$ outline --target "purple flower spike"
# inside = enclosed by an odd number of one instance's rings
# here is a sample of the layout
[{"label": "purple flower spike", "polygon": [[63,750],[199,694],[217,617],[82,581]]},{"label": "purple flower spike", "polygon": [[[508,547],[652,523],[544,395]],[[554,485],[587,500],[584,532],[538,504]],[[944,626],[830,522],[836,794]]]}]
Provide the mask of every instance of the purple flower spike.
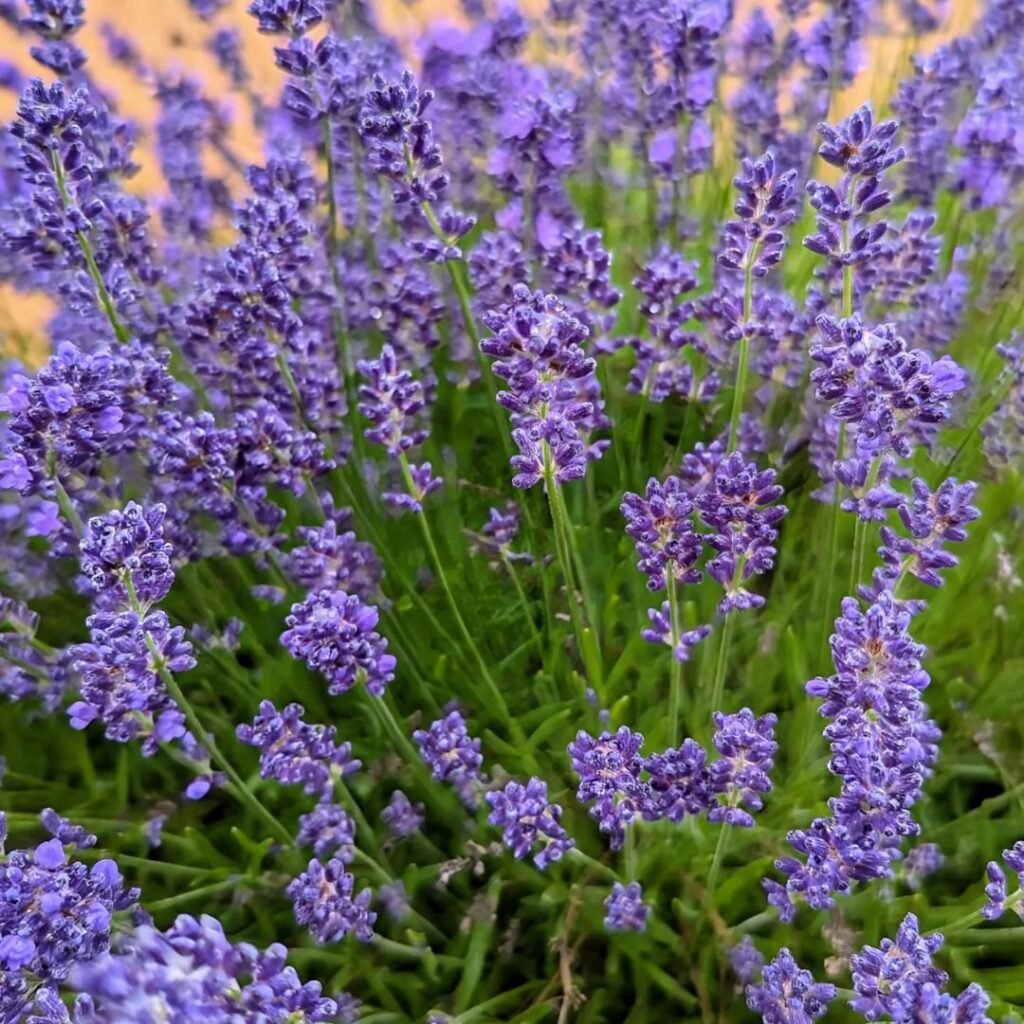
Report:
[{"label": "purple flower spike", "polygon": [[537,778],[530,778],[525,786],[515,781],[510,781],[503,790],[486,793],[486,798],[492,809],[488,819],[491,824],[502,828],[504,842],[518,860],[528,857],[538,841],[541,847],[533,856],[534,862],[540,870],[546,869],[548,865],[559,860],[576,845],[559,822],[562,812],[561,806],[548,802],[547,783]]},{"label": "purple flower spike", "polygon": [[635,881],[625,885],[618,882],[614,883],[611,892],[604,902],[606,912],[604,923],[606,929],[613,932],[645,932],[651,908],[643,901],[643,894],[641,885]]},{"label": "purple flower spike", "polygon": [[865,947],[851,958],[851,968],[854,988],[858,996],[850,1002],[851,1009],[873,1021],[885,1016],[895,1021],[909,1021],[922,1019],[916,1011],[921,1007],[922,997],[928,988],[940,989],[948,980],[947,974],[932,964],[932,957],[944,942],[941,935],[921,936],[916,915],[908,914],[899,927],[895,940],[884,938],[879,947]]},{"label": "purple flower spike", "polygon": [[253,0],[246,11],[258,20],[259,31],[266,34],[289,35],[296,38],[303,35],[323,20],[324,12],[324,0]]},{"label": "purple flower spike", "polygon": [[173,547],[163,539],[163,525],[167,509],[159,504],[146,508],[129,501],[122,510],[115,510],[89,520],[85,534],[80,543],[82,571],[88,581],[90,596],[98,609],[111,609],[129,605],[129,587],[137,600],[144,606],[159,602],[169,591],[175,579],[170,560]]},{"label": "purple flower spike", "polygon": [[898,121],[890,120],[874,123],[870,105],[864,105],[835,127],[824,123],[818,124],[817,129],[822,141],[817,152],[828,163],[843,170],[857,175],[876,176],[904,158],[903,147],[895,147],[894,142],[900,126]]},{"label": "purple flower spike", "polygon": [[311,860],[306,871],[288,885],[286,892],[293,904],[297,923],[307,927],[319,945],[335,943],[352,933],[359,941],[368,942],[373,938],[372,927],[378,915],[370,908],[373,893],[367,888],[355,895],[355,880],[341,860],[333,859],[324,864],[317,860]]},{"label": "purple flower spike", "polygon": [[328,692],[334,695],[345,693],[363,677],[370,694],[382,696],[387,684],[393,679],[396,659],[387,652],[387,640],[374,630],[380,615],[375,607],[363,604],[358,597],[334,590],[320,590],[312,593],[301,603],[294,604],[286,622],[289,627],[281,636],[281,641],[293,656],[306,662],[309,667],[324,674],[329,682]]},{"label": "purple flower spike", "polygon": [[681,632],[678,643],[673,643],[670,603],[666,601],[657,609],[648,609],[648,615],[651,625],[641,630],[643,638],[649,642],[665,644],[673,649],[673,657],[679,662],[687,662],[694,647],[710,634],[712,628],[708,625],[702,625],[692,630]]},{"label": "purple flower spike", "polygon": [[390,345],[385,344],[378,359],[358,361],[357,369],[366,382],[359,387],[360,400],[359,411],[371,424],[365,433],[368,440],[383,445],[393,459],[423,442],[427,435],[424,429],[411,429],[410,425],[416,416],[424,409],[426,400],[423,384],[406,369],[400,368],[395,351]]},{"label": "purple flower spike", "polygon": [[1024,876],[1024,840],[1015,842],[1014,846],[1003,851],[1003,859],[1009,868],[1019,875]]},{"label": "purple flower spike", "polygon": [[836,998],[836,990],[833,985],[815,982],[811,972],[800,968],[787,948],[783,948],[770,963],[763,968],[760,983],[748,984],[746,988],[747,1007],[761,1015],[765,1024],[810,1024],[825,1014],[829,1003]]},{"label": "purple flower spike", "polygon": [[300,828],[296,839],[297,845],[311,847],[318,858],[331,857],[336,858],[347,864],[354,858],[355,836],[355,824],[345,810],[329,800],[323,800],[310,812],[300,816],[299,821]]},{"label": "purple flower spike", "polygon": [[777,525],[787,514],[786,507],[773,504],[784,494],[782,488],[776,484],[774,470],[758,470],[755,463],[746,463],[741,452],[733,452],[718,464],[708,488],[696,497],[695,503],[703,523],[715,532],[707,536],[706,542],[719,553],[707,565],[707,573],[724,586],[726,593],[718,607],[723,614],[739,609],[763,607],[764,598],[747,591],[743,585],[747,580],[772,568],[776,551]]},{"label": "purple flower spike", "polygon": [[749,935],[744,937],[740,943],[730,948],[728,952],[731,967],[738,980],[745,985],[750,983],[761,976],[765,963],[764,957],[756,947]]},{"label": "purple flower spike", "polygon": [[596,740],[584,731],[578,732],[576,738],[568,747],[573,769],[579,778],[577,798],[582,804],[591,803],[590,814],[599,824],[601,831],[609,834],[611,849],[620,849],[625,839],[625,828],[640,815],[649,799],[648,784],[642,781],[643,760],[639,753],[643,740],[642,735],[622,726],[615,735],[604,731]]},{"label": "purple flower spike", "polygon": [[434,721],[427,730],[416,730],[413,735],[424,761],[431,770],[432,778],[452,784],[463,803],[472,808],[478,805],[477,784],[482,778],[481,768],[483,763],[480,740],[470,736],[465,719],[457,709],[452,709],[441,719]]},{"label": "purple flower spike", "polygon": [[720,756],[709,768],[711,788],[719,800],[710,808],[708,820],[749,828],[754,826],[754,820],[748,810],[760,810],[763,806],[762,795],[772,789],[769,773],[773,766],[777,744],[774,738],[775,714],[769,714],[756,718],[748,707],[735,714],[727,715],[717,711],[713,716],[715,725],[714,745]]},{"label": "purple flower spike", "polygon": [[733,208],[739,219],[727,222],[724,231],[723,247],[718,257],[718,263],[729,270],[742,271],[749,269],[756,278],[764,277],[781,261],[787,239],[782,229],[796,218],[794,184],[796,177],[795,169],[777,173],[774,155],[769,151],[756,161],[745,159],[740,173],[732,181],[740,194]]},{"label": "purple flower spike", "polygon": [[404,839],[419,831],[424,822],[424,809],[423,804],[413,804],[402,790],[395,790],[392,795],[387,806],[381,811],[381,818],[388,830],[391,837],[396,840]]},{"label": "purple flower spike", "polygon": [[711,774],[707,766],[707,751],[693,739],[685,739],[678,749],[671,748],[661,753],[653,754],[646,759],[645,767],[649,775],[650,797],[643,810],[644,817],[650,820],[666,819],[678,824],[685,816],[698,814],[708,809],[715,798],[712,791]]},{"label": "purple flower spike", "polygon": [[697,583],[702,578],[695,566],[702,553],[701,536],[695,532],[692,519],[694,504],[679,478],[670,475],[663,484],[654,478],[649,479],[644,496],[630,492],[624,495],[620,510],[626,520],[626,532],[634,541],[639,559],[636,567],[648,577],[648,588],[653,591],[664,590],[668,580],[680,583]]},{"label": "purple flower spike", "polygon": [[279,713],[271,701],[262,701],[258,715],[251,724],[242,724],[237,727],[238,738],[243,742],[260,750],[260,775],[266,779],[273,779],[285,785],[301,785],[307,793],[316,795],[323,799],[330,795],[335,780],[359,770],[360,762],[352,758],[350,743],[335,744],[336,727],[310,724],[302,721],[305,710],[300,704],[292,703]]},{"label": "purple flower spike", "polygon": [[999,864],[992,860],[987,866],[986,871],[987,883],[985,887],[986,903],[982,909],[982,913],[987,920],[997,920],[1004,913],[1007,894],[1006,876]]}]

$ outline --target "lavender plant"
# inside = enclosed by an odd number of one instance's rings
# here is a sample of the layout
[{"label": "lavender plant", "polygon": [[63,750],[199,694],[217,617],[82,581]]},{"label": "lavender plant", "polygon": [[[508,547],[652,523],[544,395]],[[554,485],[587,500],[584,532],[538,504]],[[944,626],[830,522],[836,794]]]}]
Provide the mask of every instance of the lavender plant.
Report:
[{"label": "lavender plant", "polygon": [[[94,14],[86,0],[17,0],[0,4],[0,27],[16,44],[0,75],[13,117],[0,127],[0,295],[14,308],[39,291],[49,300],[31,357],[12,330],[0,336],[0,1024],[408,1024],[887,1021],[975,1024],[1024,1020],[1024,734],[1021,508],[1024,501],[1024,132],[1024,9],[1018,0],[983,0],[963,29],[941,3],[789,0],[753,9],[705,0],[558,0],[521,10],[510,0],[463,0],[414,39],[391,37],[371,0],[251,0],[244,15],[222,0],[179,2],[182,27],[218,68],[209,82],[174,67],[113,25],[99,25],[107,54],[89,52]],[[156,103],[152,125],[130,120],[106,77],[109,65]],[[883,72],[867,55],[896,39],[902,56]],[[156,193],[135,186],[141,166],[164,180]]]}]

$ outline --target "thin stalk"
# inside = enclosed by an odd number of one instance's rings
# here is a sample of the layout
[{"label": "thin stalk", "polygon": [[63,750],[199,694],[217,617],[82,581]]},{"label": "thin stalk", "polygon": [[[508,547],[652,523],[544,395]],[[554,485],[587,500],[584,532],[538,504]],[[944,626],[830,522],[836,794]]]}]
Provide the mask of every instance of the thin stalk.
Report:
[{"label": "thin stalk", "polygon": [[[208,753],[211,759],[224,773],[230,781],[229,791],[263,821],[287,848],[294,845],[293,838],[285,827],[259,800],[218,747],[212,735],[207,731],[173,675],[166,667],[163,656],[149,632],[143,629],[146,646],[150,653],[154,667],[170,695],[182,712],[195,739]],[[130,576],[125,575],[125,584],[131,608],[141,623],[144,618],[145,612],[135,592]]]},{"label": "thin stalk", "polygon": [[[926,936],[940,933],[946,935],[970,928],[986,920],[982,909],[978,909],[951,922],[933,929],[926,933]],[[1019,888],[1009,895],[1005,901],[1004,910],[1010,910],[1016,907],[1024,898],[1024,888]]]},{"label": "thin stalk", "polygon": [[[483,657],[463,617],[445,572],[426,514],[422,510],[416,516],[434,568],[461,634],[476,662],[482,677],[515,742],[533,762],[533,757],[526,752],[526,738],[518,722],[511,714],[506,702]],[[407,456],[403,451],[398,458],[407,490],[412,496],[416,491]]]},{"label": "thin stalk", "polygon": [[526,620],[539,655],[543,656],[543,641],[532,614],[532,610],[526,594],[513,564],[504,550],[500,556],[503,564],[514,586],[523,609]]},{"label": "thin stalk", "polygon": [[[833,472],[834,495],[830,508],[830,548],[828,566],[828,571],[825,577],[825,599],[822,610],[823,615],[820,636],[820,646],[828,650],[827,640],[833,612],[835,569],[838,558],[840,525],[840,483]],[[837,441],[836,462],[841,462],[845,445],[846,423],[841,421]]]},{"label": "thin stalk", "polygon": [[731,828],[728,824],[722,823],[720,829],[706,885],[706,897],[713,902],[714,893],[723,860],[726,847],[728,834]]},{"label": "thin stalk", "polygon": [[207,898],[231,889],[237,890],[241,881],[237,877],[228,879],[192,890],[186,891],[165,899],[145,904],[148,912],[161,912],[175,908],[180,905],[192,902],[198,898]]},{"label": "thin stalk", "polygon": [[680,710],[682,691],[682,663],[676,656],[676,650],[680,642],[681,633],[679,603],[675,580],[671,576],[668,580],[668,597],[670,609],[672,645],[671,655],[669,701],[669,736],[670,746],[675,747],[678,741]]},{"label": "thin stalk", "polygon": [[71,524],[80,538],[85,536],[85,525],[82,520],[70,497],[60,481],[54,468],[52,475],[58,506],[61,512]]},{"label": "thin stalk", "polygon": [[717,658],[716,669],[711,692],[711,700],[710,713],[721,710],[724,692],[724,684],[729,651],[732,640],[735,613],[731,612],[726,615],[726,619],[721,635]]},{"label": "thin stalk", "polygon": [[752,316],[753,288],[753,269],[760,243],[755,242],[746,260],[744,288],[743,322],[740,340],[736,379],[730,420],[727,450],[731,452],[735,449],[745,397],[749,364],[750,344],[747,328]]},{"label": "thin stalk", "polygon": [[[853,595],[859,582],[863,579],[864,561],[866,550],[867,522],[858,514],[855,520],[854,544],[849,589],[849,594]],[[881,457],[876,455],[871,464],[862,493],[867,494],[875,484],[881,465]]]}]

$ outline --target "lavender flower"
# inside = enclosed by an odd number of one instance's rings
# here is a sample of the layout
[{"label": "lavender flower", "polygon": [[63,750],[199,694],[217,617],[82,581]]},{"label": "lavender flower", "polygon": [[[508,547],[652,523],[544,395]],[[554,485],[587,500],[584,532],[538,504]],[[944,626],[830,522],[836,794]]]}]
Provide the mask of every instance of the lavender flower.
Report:
[{"label": "lavender flower", "polygon": [[1024,373],[1024,338],[1016,332],[1009,342],[998,344],[995,349],[1004,362],[1000,380],[1000,388],[1006,392],[999,404],[981,427],[984,436],[983,449],[986,457],[993,466],[1004,469],[1016,464],[1024,448]]},{"label": "lavender flower", "polygon": [[443,196],[448,188],[448,178],[442,169],[443,163],[440,148],[435,141],[431,124],[423,115],[433,98],[431,90],[420,91],[411,72],[406,70],[398,81],[389,81],[380,75],[374,76],[373,87],[366,95],[359,130],[367,149],[369,165],[392,181],[392,198],[397,204],[431,203]]},{"label": "lavender flower", "polygon": [[636,882],[630,882],[627,886],[615,881],[609,895],[604,902],[606,910],[604,925],[607,930],[615,932],[645,932],[651,908],[643,901],[641,885]]},{"label": "lavender flower", "polygon": [[304,543],[287,554],[287,567],[289,574],[302,586],[310,591],[326,589],[339,590],[354,595],[366,603],[373,598],[383,576],[383,570],[376,552],[372,545],[359,540],[354,531],[345,528],[350,524],[352,514],[350,509],[335,509],[329,496],[323,502],[326,517],[322,526],[297,526],[295,533]]},{"label": "lavender flower", "polygon": [[739,193],[734,209],[739,219],[727,222],[723,232],[724,243],[717,262],[729,270],[749,272],[755,277],[765,277],[781,260],[786,242],[783,228],[795,220],[794,195],[795,169],[777,174],[774,155],[769,151],[756,161],[744,159],[741,173],[732,180]]},{"label": "lavender flower", "polygon": [[754,827],[754,820],[748,810],[760,810],[763,806],[761,795],[771,790],[771,781],[768,774],[773,766],[777,744],[774,738],[775,714],[769,714],[756,718],[748,707],[735,714],[727,715],[720,712],[714,714],[715,731],[714,746],[721,756],[709,768],[711,788],[718,798],[709,811],[709,820],[749,828]]},{"label": "lavender flower", "polygon": [[74,825],[71,821],[61,816],[51,808],[45,808],[40,815],[40,821],[44,828],[65,847],[72,846],[79,850],[91,848],[97,844],[97,837],[81,826]]},{"label": "lavender flower", "polygon": [[686,816],[699,814],[713,805],[715,798],[712,790],[711,773],[707,765],[707,751],[693,739],[687,739],[677,748],[670,748],[661,753],[652,754],[645,760],[645,767],[649,775],[650,796],[643,806],[644,817],[650,820],[667,819],[677,824]]},{"label": "lavender flower", "polygon": [[1024,875],[1024,840],[1020,840],[1012,847],[1003,851],[1003,859],[1009,868],[1019,875]]},{"label": "lavender flower", "polygon": [[723,615],[737,609],[757,608],[764,606],[764,598],[746,590],[743,584],[753,576],[769,571],[774,563],[777,524],[786,516],[787,508],[775,504],[784,492],[776,483],[774,470],[758,470],[755,463],[746,463],[740,452],[733,452],[718,464],[707,489],[695,498],[701,521],[715,532],[706,536],[706,543],[719,553],[707,563],[707,573],[724,586],[726,593],[718,606]]},{"label": "lavender flower", "polygon": [[985,887],[986,902],[981,912],[987,920],[997,920],[1004,913],[1007,896],[1006,876],[1002,869],[996,861],[989,861],[986,870],[987,883]]},{"label": "lavender flower", "polygon": [[642,813],[648,799],[648,784],[640,779],[644,764],[639,753],[644,737],[623,725],[615,735],[604,731],[596,740],[582,729],[568,748],[573,770],[578,777],[577,799],[582,803],[591,803],[590,814],[599,824],[601,831],[609,834],[611,849],[620,849],[625,839],[625,828]]},{"label": "lavender flower", "polygon": [[292,703],[279,712],[272,702],[264,700],[260,705],[259,713],[251,724],[240,724],[236,730],[239,740],[260,750],[260,775],[266,779],[273,779],[285,785],[301,785],[306,793],[317,795],[323,801],[330,795],[335,781],[358,770],[361,762],[352,758],[350,743],[335,744],[336,730],[335,726],[313,725],[302,721],[305,710],[300,704]]},{"label": "lavender flower", "polygon": [[367,888],[354,895],[355,880],[341,860],[333,859],[324,864],[317,860],[310,860],[307,870],[289,884],[286,891],[294,906],[296,921],[309,929],[317,943],[323,945],[337,942],[349,934],[364,942],[370,941],[373,935],[372,927],[378,915],[369,908],[373,893]]},{"label": "lavender flower", "polygon": [[268,34],[288,35],[299,37],[322,21],[324,14],[323,0],[253,0],[247,9],[248,13],[258,19],[259,31]]},{"label": "lavender flower", "polygon": [[884,938],[880,947],[866,947],[852,957],[851,967],[856,998],[850,1002],[851,1009],[873,1020],[885,1015],[896,1021],[912,1021],[929,988],[941,989],[948,979],[947,974],[932,964],[932,957],[944,941],[941,935],[921,936],[916,915],[908,914],[899,927],[895,940]]},{"label": "lavender flower", "polygon": [[408,837],[419,831],[424,822],[423,804],[413,804],[402,790],[395,790],[386,806],[381,813],[381,818],[393,839],[400,840]]},{"label": "lavender flower", "polygon": [[924,843],[911,850],[904,859],[903,865],[906,881],[909,887],[914,890],[919,889],[924,878],[940,869],[944,861],[944,857],[938,845],[933,843]]},{"label": "lavender flower", "polygon": [[492,808],[488,820],[491,824],[503,828],[503,841],[517,859],[523,859],[530,855],[536,843],[540,842],[540,848],[532,857],[539,870],[545,870],[548,865],[560,859],[576,845],[559,822],[562,812],[561,806],[548,802],[547,783],[537,778],[530,778],[525,786],[515,781],[509,781],[503,790],[488,792],[485,797]]},{"label": "lavender flower", "polygon": [[687,662],[694,647],[711,633],[711,626],[701,625],[692,630],[681,631],[677,641],[673,636],[673,627],[671,619],[671,606],[667,600],[658,608],[648,610],[650,625],[641,630],[643,638],[649,642],[665,644],[671,648],[675,659],[680,662]]},{"label": "lavender flower", "polygon": [[[5,1001],[10,997],[17,1012],[25,1008],[18,996],[27,992],[17,982],[26,980],[31,987],[50,986],[64,981],[77,965],[95,959],[109,949],[113,914],[127,909],[138,899],[138,890],[126,889],[115,862],[101,858],[90,867],[70,859],[60,838],[49,839],[33,849],[15,850],[0,862],[0,886],[6,895],[0,907],[0,967],[4,973],[0,996]],[[1,819],[0,834],[6,835],[6,818]]]},{"label": "lavender flower", "polygon": [[692,519],[694,504],[678,477],[668,476],[663,484],[654,478],[649,479],[644,496],[629,492],[624,495],[620,510],[626,520],[626,532],[634,541],[639,559],[636,567],[648,577],[648,588],[654,592],[676,583],[697,583],[702,578],[695,566],[702,553],[701,536],[694,531]]},{"label": "lavender flower", "polygon": [[762,974],[765,963],[764,957],[756,947],[749,935],[744,937],[739,943],[729,948],[728,955],[733,972],[741,983],[745,985],[751,983]]},{"label": "lavender flower", "polygon": [[300,816],[299,821],[300,828],[296,839],[297,845],[312,847],[317,858],[335,858],[347,864],[354,858],[356,825],[345,810],[324,797],[311,812]]},{"label": "lavender flower", "polygon": [[82,1024],[103,1024],[108,1021],[160,1019],[221,1021],[240,1016],[255,1020],[293,1021],[297,1024],[355,1024],[359,1003],[344,993],[326,998],[318,982],[303,983],[293,968],[286,966],[286,948],[276,944],[262,951],[247,943],[230,943],[220,923],[210,916],[179,915],[167,931],[159,931],[151,923],[140,924],[122,937],[115,950],[75,970],[70,984],[79,994],[76,1004],[76,1020]]},{"label": "lavender flower", "polygon": [[370,693],[378,697],[382,696],[387,684],[393,679],[396,659],[387,652],[387,640],[374,631],[380,614],[375,607],[363,604],[357,596],[334,590],[318,590],[308,595],[304,601],[293,605],[286,622],[289,627],[281,636],[281,641],[293,656],[306,662],[309,667],[324,674],[328,680],[328,692],[334,695],[345,693],[362,678]]},{"label": "lavender flower", "polygon": [[451,784],[467,806],[474,807],[479,803],[475,785],[482,777],[481,769],[483,761],[480,740],[469,736],[467,724],[460,711],[451,708],[444,718],[434,721],[427,730],[416,730],[413,735],[424,761],[431,770],[432,778]]},{"label": "lavender flower", "polygon": [[957,556],[943,549],[946,543],[964,541],[967,536],[965,525],[980,518],[981,512],[970,503],[978,486],[971,482],[961,484],[954,478],[946,478],[934,493],[922,479],[912,481],[912,498],[899,502],[898,513],[910,537],[899,537],[888,525],[881,528],[882,547],[878,550],[885,564],[884,576],[895,580],[907,573],[936,588],[942,584],[941,571],[958,565]]},{"label": "lavender flower", "polygon": [[810,972],[799,967],[788,949],[784,948],[763,969],[760,983],[746,985],[746,998],[748,1007],[761,1015],[765,1024],[809,1024],[824,1015],[830,1002],[837,996],[834,985],[815,982]]}]

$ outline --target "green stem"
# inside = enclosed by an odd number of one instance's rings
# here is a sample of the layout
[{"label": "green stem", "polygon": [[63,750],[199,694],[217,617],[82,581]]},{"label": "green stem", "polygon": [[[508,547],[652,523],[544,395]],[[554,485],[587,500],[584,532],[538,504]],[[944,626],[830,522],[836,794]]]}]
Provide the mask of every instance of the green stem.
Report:
[{"label": "green stem", "polygon": [[[830,508],[830,546],[828,568],[824,581],[825,593],[825,600],[823,604],[820,640],[820,645],[828,653],[828,638],[833,615],[834,586],[839,548],[840,518],[840,483],[833,470],[833,498]],[[846,426],[845,421],[840,423],[837,441],[836,462],[842,461],[845,444]]]},{"label": "green stem", "polygon": [[[166,667],[163,656],[151,634],[143,628],[144,638],[152,659],[154,667],[170,695],[184,715],[187,724],[195,739],[208,753],[212,762],[220,768],[230,781],[229,791],[263,821],[287,848],[294,845],[292,837],[285,827],[259,800],[220,750],[211,734],[207,731],[173,675]],[[125,575],[125,583],[131,608],[141,624],[145,616],[145,612],[136,594],[130,576]]]},{"label": "green stem", "polygon": [[238,889],[241,879],[234,877],[216,883],[180,893],[168,898],[147,904],[146,910],[153,913],[157,913],[173,909],[181,905],[192,902],[198,898],[206,898],[231,889]]},{"label": "green stem", "polygon": [[82,520],[70,497],[60,481],[54,467],[52,475],[58,506],[62,514],[71,524],[80,538],[85,536],[85,525]]},{"label": "green stem", "polygon": [[731,645],[735,616],[735,612],[731,612],[726,615],[725,623],[721,635],[717,658],[716,669],[711,692],[711,700],[710,713],[721,710],[724,692],[724,685],[729,649]]},{"label": "green stem", "polygon": [[675,580],[670,575],[668,581],[668,597],[670,609],[672,646],[670,670],[669,711],[669,738],[670,746],[675,747],[678,741],[680,710],[682,691],[682,663],[676,656],[676,650],[680,642],[681,630],[680,624],[679,603]]},{"label": "green stem", "polygon": [[514,586],[521,604],[533,640],[539,655],[543,657],[543,641],[534,619],[529,601],[513,564],[506,553],[502,551],[500,555],[503,564]]},{"label": "green stem", "polygon": [[727,843],[727,839],[731,826],[724,823],[721,825],[706,885],[706,896],[712,902]]},{"label": "green stem", "polygon": [[[527,752],[525,735],[518,722],[511,714],[506,702],[483,657],[463,617],[447,577],[425,512],[421,510],[416,516],[437,577],[441,585],[459,630],[476,662],[482,678],[487,687],[515,742],[535,766],[532,756]],[[406,454],[402,452],[398,458],[406,488],[410,495],[415,495],[416,489]]]},{"label": "green stem", "polygon": [[[856,587],[863,578],[867,531],[867,523],[861,516],[857,514],[854,526],[854,545],[849,588],[848,592],[851,596],[856,593]],[[881,464],[881,456],[876,456],[872,462],[861,495],[867,494],[873,487],[877,479]]]},{"label": "green stem", "polygon": [[753,268],[758,254],[759,244],[755,242],[746,260],[744,290],[743,320],[741,336],[739,342],[739,351],[736,380],[730,419],[727,451],[735,451],[746,391],[750,350],[750,342],[747,328],[752,316],[753,288]]},{"label": "green stem", "polygon": [[[926,935],[931,935],[939,933],[946,935],[973,927],[987,919],[980,908],[953,921],[930,930]],[[1024,888],[1019,888],[1007,897],[1004,904],[1004,910],[1010,910],[1016,907],[1024,898]]]}]

